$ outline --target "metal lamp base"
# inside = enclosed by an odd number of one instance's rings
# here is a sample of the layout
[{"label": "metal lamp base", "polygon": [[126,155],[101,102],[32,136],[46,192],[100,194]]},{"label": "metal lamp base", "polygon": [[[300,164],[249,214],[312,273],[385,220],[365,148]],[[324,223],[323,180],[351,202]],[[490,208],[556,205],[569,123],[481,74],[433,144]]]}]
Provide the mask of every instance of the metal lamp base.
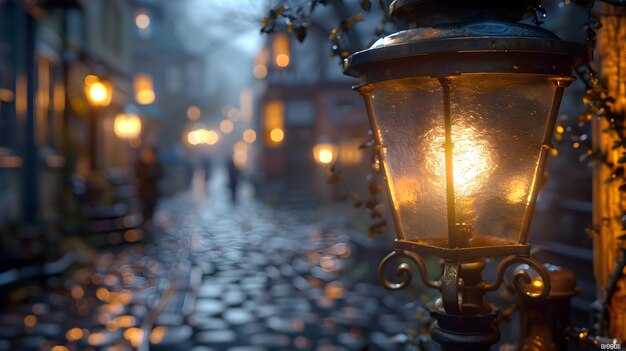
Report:
[{"label": "metal lamp base", "polygon": [[496,325],[498,314],[493,311],[484,315],[470,316],[455,315],[439,311],[431,313],[436,322],[431,330],[431,336],[433,340],[440,344],[442,351],[488,351],[500,338],[500,333]]}]

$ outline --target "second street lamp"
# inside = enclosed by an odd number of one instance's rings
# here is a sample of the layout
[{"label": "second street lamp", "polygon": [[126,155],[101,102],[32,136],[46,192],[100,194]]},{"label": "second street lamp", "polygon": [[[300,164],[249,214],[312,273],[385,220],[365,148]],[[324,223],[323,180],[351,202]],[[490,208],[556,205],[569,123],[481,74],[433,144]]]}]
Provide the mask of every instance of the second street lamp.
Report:
[{"label": "second street lamp", "polygon": [[92,75],[86,76],[84,81],[85,95],[91,107],[90,109],[89,124],[89,160],[90,170],[93,172],[97,171],[98,165],[97,166],[98,128],[100,108],[108,106],[111,102],[112,98],[112,85],[109,81],[101,80],[98,76]]},{"label": "second street lamp", "polygon": [[[395,0],[391,6],[392,17],[411,28],[378,40],[370,49],[355,54],[345,61],[345,73],[359,78],[361,84],[356,89],[363,95],[382,160],[392,204],[397,234],[396,249],[384,259],[379,268],[379,276],[387,287],[394,290],[407,286],[411,279],[411,267],[404,263],[397,266],[398,282],[387,280],[384,272],[392,260],[403,257],[414,261],[425,284],[442,292],[439,307],[433,314],[437,323],[430,334],[446,350],[486,350],[499,339],[494,309],[483,298],[486,292],[496,290],[501,284],[504,273],[512,265],[524,263],[539,275],[534,281],[526,270],[517,270],[514,279],[517,289],[531,297],[545,297],[550,291],[549,275],[543,266],[529,256],[528,233],[545,163],[551,149],[551,138],[564,89],[572,81],[571,74],[573,67],[589,60],[590,53],[585,46],[562,41],[546,29],[514,22],[532,15],[536,1],[520,0],[502,2],[449,0]],[[434,255],[445,261],[441,279],[431,280],[420,255]],[[493,282],[484,282],[482,275],[486,257],[503,257]]]}]

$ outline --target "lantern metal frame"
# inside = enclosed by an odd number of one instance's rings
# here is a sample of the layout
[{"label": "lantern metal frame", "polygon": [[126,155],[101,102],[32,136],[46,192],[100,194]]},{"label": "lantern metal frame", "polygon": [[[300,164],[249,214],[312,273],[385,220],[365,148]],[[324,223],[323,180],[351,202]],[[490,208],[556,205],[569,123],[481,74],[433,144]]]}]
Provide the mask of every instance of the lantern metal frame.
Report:
[{"label": "lantern metal frame", "polygon": [[[413,261],[424,284],[441,292],[441,298],[433,315],[437,321],[431,332],[433,339],[441,344],[443,350],[486,350],[500,338],[496,325],[497,314],[484,299],[484,294],[499,288],[508,269],[521,264],[525,269],[517,270],[511,279],[516,289],[530,297],[542,298],[548,295],[551,289],[549,274],[545,267],[530,256],[530,247],[526,242],[541,179],[547,159],[552,148],[551,139],[564,89],[573,81],[571,75],[573,68],[590,60],[591,52],[585,45],[565,42],[545,29],[515,22],[533,14],[537,4],[536,0],[514,0],[497,2],[488,0],[395,0],[390,7],[392,16],[400,22],[408,24],[409,30],[398,32],[380,40],[369,49],[354,54],[344,61],[344,74],[359,78],[359,84],[354,88],[366,96],[374,83],[416,77],[428,77],[437,79],[441,85],[445,135],[445,149],[446,199],[448,216],[448,244],[445,248],[407,239],[395,207],[393,213],[397,230],[395,249],[382,260],[378,269],[378,277],[386,288],[393,290],[402,289],[410,284],[413,276],[412,267],[401,259]],[[540,149],[537,166],[529,199],[517,242],[507,245],[472,247],[460,247],[456,242],[458,226],[455,220],[455,204],[452,154],[450,85],[457,77],[475,73],[494,73],[543,77],[554,83],[555,91]],[[442,276],[436,280],[430,279],[422,255],[437,256],[443,260]],[[493,281],[487,283],[482,277],[486,257],[503,257],[499,264]],[[531,269],[537,273],[539,291],[530,292],[525,287],[534,282],[529,273]],[[386,271],[394,262],[397,280],[386,279]],[[376,127],[372,107],[367,103],[368,114],[371,126]],[[378,134],[374,133],[378,145],[382,145]]]}]

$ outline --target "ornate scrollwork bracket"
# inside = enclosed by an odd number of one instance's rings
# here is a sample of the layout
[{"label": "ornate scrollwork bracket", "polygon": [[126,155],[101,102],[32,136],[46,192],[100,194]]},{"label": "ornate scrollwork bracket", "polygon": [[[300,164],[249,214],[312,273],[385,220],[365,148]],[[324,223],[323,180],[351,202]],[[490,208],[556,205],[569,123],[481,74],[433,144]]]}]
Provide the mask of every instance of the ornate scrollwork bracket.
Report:
[{"label": "ornate scrollwork bracket", "polygon": [[[443,273],[438,280],[433,280],[429,277],[424,261],[420,255],[408,250],[397,249],[385,257],[381,262],[378,268],[378,276],[383,285],[390,290],[398,290],[406,287],[411,283],[413,276],[412,268],[408,263],[402,262],[397,265],[395,272],[397,279],[393,280],[388,279],[385,273],[390,264],[402,258],[408,259],[416,265],[422,282],[428,287],[439,290],[442,294],[442,301],[445,312],[452,314],[460,314],[463,304],[463,289],[486,292],[495,291],[502,285],[506,271],[513,266],[520,265],[522,269],[516,271],[511,278],[516,290],[532,298],[543,298],[549,294],[551,285],[548,271],[542,264],[530,257],[521,255],[508,256],[501,261],[497,270],[495,280],[491,283],[483,281],[473,281],[476,276],[464,276],[463,266],[469,264],[463,261],[446,260],[444,266]],[[538,276],[534,280],[528,271],[532,269]],[[485,266],[481,263],[478,273]]]},{"label": "ornate scrollwork bracket", "polygon": [[[550,293],[551,287],[549,272],[543,265],[534,259],[528,256],[508,256],[501,261],[497,269],[495,282],[489,283],[485,283],[483,289],[488,292],[497,290],[501,285],[506,271],[511,267],[515,265],[521,265],[521,269],[515,272],[511,278],[512,283],[517,291],[524,294],[529,297],[534,298],[544,298]],[[534,270],[541,279],[532,279],[528,271],[530,269]],[[526,289],[525,286],[531,286],[533,290]]]}]

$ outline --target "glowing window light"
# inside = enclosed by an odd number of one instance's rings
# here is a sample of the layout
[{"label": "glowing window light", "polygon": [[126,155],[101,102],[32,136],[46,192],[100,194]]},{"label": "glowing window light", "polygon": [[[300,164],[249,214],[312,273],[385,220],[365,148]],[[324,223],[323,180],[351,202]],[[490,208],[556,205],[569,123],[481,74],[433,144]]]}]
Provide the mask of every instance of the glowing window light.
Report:
[{"label": "glowing window light", "polygon": [[149,74],[141,73],[134,76],[133,85],[135,93],[135,99],[139,104],[144,105],[152,104],[155,100],[156,96],[154,91],[152,78]]},{"label": "glowing window light", "polygon": [[85,79],[85,93],[89,102],[93,106],[99,106],[104,107],[109,105],[112,99],[112,85],[109,81],[100,80],[97,76],[93,75],[88,75]]},{"label": "glowing window light", "polygon": [[332,163],[335,159],[336,155],[336,148],[334,145],[327,143],[321,143],[323,144],[318,144],[313,147],[313,155],[315,160],[318,164],[325,165]]},{"label": "glowing window light", "polygon": [[268,102],[267,102],[264,108],[264,112],[265,142],[268,147],[275,147],[280,145],[284,138],[284,129],[285,107],[283,100],[273,100]]},{"label": "glowing window light", "polygon": [[274,64],[280,68],[284,68],[288,66],[290,62],[290,40],[288,35],[282,33],[274,36],[273,41],[272,50],[273,48]]},{"label": "glowing window light", "polygon": [[270,139],[272,142],[277,144],[282,142],[284,138],[284,132],[282,129],[278,128],[275,128],[270,131]]}]

